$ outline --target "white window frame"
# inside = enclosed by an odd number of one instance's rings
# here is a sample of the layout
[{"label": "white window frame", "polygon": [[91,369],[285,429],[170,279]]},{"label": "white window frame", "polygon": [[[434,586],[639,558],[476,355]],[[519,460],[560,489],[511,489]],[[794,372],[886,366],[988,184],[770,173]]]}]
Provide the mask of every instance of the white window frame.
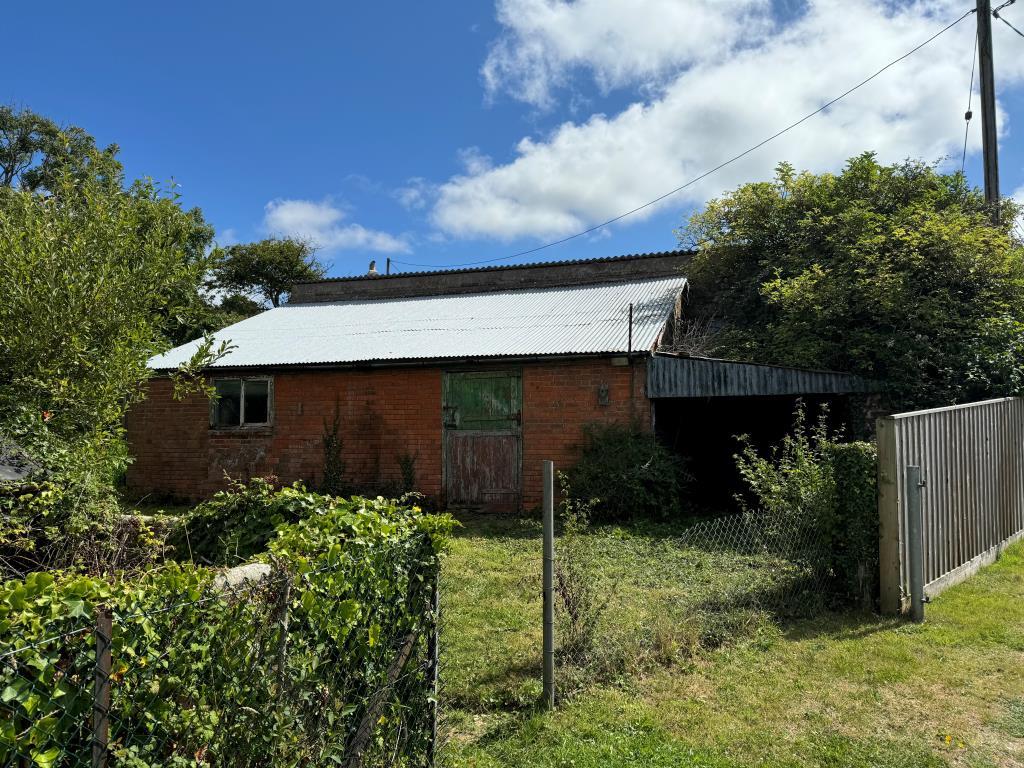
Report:
[{"label": "white window frame", "polygon": [[[213,378],[211,382],[215,388],[218,382],[225,381],[240,381],[240,410],[239,417],[240,421],[239,425],[226,426],[218,425],[217,420],[218,397],[210,398],[210,429],[217,431],[229,431],[266,429],[272,426],[274,419],[274,381],[272,376],[223,376]],[[256,423],[245,423],[245,388],[248,381],[267,382],[267,421]]]}]

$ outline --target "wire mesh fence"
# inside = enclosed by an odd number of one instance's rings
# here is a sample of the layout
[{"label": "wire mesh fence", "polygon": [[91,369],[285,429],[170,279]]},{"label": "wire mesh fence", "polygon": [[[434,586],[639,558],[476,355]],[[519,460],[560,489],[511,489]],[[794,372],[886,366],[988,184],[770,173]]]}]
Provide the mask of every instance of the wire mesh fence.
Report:
[{"label": "wire mesh fence", "polygon": [[756,608],[781,617],[808,614],[824,606],[830,586],[828,537],[816,521],[789,514],[772,513],[762,510],[746,510],[738,514],[706,520],[688,529],[679,537],[677,544],[681,549],[729,555],[738,578],[720,581],[710,588],[696,607],[721,610],[739,607]]},{"label": "wire mesh fence", "polygon": [[[51,618],[41,617],[32,628],[36,640],[18,645],[9,637],[0,642],[0,766],[51,768],[57,766],[191,766],[426,765],[432,762],[436,663],[435,610],[436,570],[411,572],[382,586],[378,583],[362,585],[351,563],[343,560],[300,571],[279,563],[248,567],[240,573],[191,584],[186,571],[180,573],[184,589],[157,597],[149,584],[127,584],[103,606],[74,598]],[[407,565],[408,543],[375,551],[372,564],[359,560],[365,572],[398,573]]]},{"label": "wire mesh fence", "polygon": [[625,674],[642,670],[646,665],[674,663],[753,634],[770,623],[777,624],[808,617],[828,606],[835,577],[830,568],[829,537],[812,519],[761,510],[749,510],[737,514],[705,520],[672,535],[658,534],[644,558],[628,555],[632,569],[618,569],[606,550],[625,544],[613,536],[566,528],[556,544],[554,599],[556,624],[557,699],[564,700],[595,684],[612,681]]}]

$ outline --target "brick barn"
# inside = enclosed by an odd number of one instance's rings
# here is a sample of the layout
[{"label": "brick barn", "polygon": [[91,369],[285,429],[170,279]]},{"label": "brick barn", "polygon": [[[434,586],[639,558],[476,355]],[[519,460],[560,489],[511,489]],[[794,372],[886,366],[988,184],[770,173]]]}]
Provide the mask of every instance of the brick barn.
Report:
[{"label": "brick barn", "polygon": [[[230,340],[235,348],[207,371],[218,399],[195,395],[177,402],[166,374],[192,355],[198,342],[188,343],[153,359],[147,399],[131,411],[126,428],[134,461],[126,478],[130,493],[194,500],[225,486],[226,479],[269,475],[318,485],[324,469],[323,433],[338,416],[346,482],[360,489],[395,488],[412,472],[417,489],[447,505],[507,510],[529,509],[540,503],[542,459],[551,459],[561,468],[573,463],[587,423],[606,422],[679,432],[675,414],[718,394],[786,398],[811,392],[840,397],[861,387],[851,376],[805,372],[797,379],[780,369],[662,355],[657,350],[669,345],[686,283],[683,271],[688,254],[674,252],[583,261],[330,279],[296,285],[287,304],[223,329],[215,337]],[[754,368],[776,372],[757,385]],[[657,425],[659,400],[671,424]],[[649,370],[657,376],[657,398],[649,390]]]}]

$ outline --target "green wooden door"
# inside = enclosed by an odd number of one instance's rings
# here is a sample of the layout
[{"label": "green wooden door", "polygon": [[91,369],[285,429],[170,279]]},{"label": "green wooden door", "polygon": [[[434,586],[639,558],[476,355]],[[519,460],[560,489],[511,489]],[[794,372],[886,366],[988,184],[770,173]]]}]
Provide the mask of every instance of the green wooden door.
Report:
[{"label": "green wooden door", "polygon": [[522,402],[521,377],[518,371],[489,371],[485,372],[452,372],[445,374],[443,388],[444,466],[446,497],[449,505],[477,507],[497,511],[513,511],[518,509],[520,501],[521,453],[521,420]]}]

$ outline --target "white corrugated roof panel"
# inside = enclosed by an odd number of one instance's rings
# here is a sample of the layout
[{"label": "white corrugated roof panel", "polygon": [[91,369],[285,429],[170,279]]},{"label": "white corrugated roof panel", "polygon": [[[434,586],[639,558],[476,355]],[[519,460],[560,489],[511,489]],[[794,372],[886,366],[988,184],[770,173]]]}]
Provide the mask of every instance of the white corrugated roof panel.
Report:
[{"label": "white corrugated roof panel", "polygon": [[[628,307],[634,305],[633,350],[650,350],[668,318],[678,294],[686,285],[685,277],[592,285],[570,286],[470,294],[287,305],[267,311],[216,332],[216,341],[227,340],[236,347],[213,367],[265,366],[465,358],[626,352],[628,343]],[[150,359],[149,366],[155,369],[173,369],[193,356],[199,342],[193,341]]]}]

